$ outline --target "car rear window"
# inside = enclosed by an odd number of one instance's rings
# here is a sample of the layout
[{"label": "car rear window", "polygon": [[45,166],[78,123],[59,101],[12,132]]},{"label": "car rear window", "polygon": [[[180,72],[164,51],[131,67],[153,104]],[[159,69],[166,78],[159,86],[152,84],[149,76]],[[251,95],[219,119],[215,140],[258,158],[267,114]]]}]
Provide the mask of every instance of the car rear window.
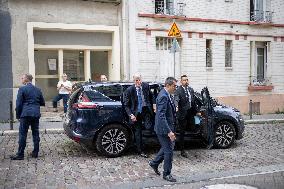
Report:
[{"label": "car rear window", "polygon": [[85,91],[85,93],[89,99],[93,102],[108,102],[113,101],[113,100],[103,94],[96,90],[88,90],[90,91]]}]

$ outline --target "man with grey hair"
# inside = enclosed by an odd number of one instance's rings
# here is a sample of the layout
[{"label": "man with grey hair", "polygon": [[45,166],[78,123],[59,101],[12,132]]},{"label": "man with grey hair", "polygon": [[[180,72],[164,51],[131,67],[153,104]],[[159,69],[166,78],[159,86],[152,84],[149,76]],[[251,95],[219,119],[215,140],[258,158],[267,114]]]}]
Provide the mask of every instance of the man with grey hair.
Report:
[{"label": "man with grey hair", "polygon": [[19,134],[19,146],[17,154],[10,157],[12,161],[13,160],[24,160],[24,152],[26,145],[27,131],[28,133],[29,126],[31,126],[32,133],[34,146],[34,149],[31,154],[31,157],[36,158],[38,157],[40,137],[39,136],[39,126],[40,110],[40,106],[45,106],[45,102],[41,90],[32,84],[32,80],[33,78],[31,74],[24,74],[21,79],[21,81],[24,86],[20,87],[18,93],[16,103],[16,119],[20,119]]},{"label": "man with grey hair", "polygon": [[130,119],[130,123],[133,125],[135,132],[135,141],[137,149],[138,154],[143,157],[147,158],[147,156],[144,151],[144,148],[142,138],[142,122],[144,122],[144,125],[147,129],[147,127],[152,125],[152,124],[148,122],[151,122],[151,116],[153,116],[153,111],[155,111],[155,106],[152,93],[151,94],[150,88],[148,84],[144,82],[142,82],[141,76],[139,73],[135,73],[133,77],[134,83],[133,85],[127,88],[124,94],[124,99],[125,109]]},{"label": "man with grey hair", "polygon": [[176,108],[174,103],[174,99],[173,95],[176,89],[176,84],[177,80],[172,77],[168,77],[165,81],[165,87],[160,92],[156,100],[156,104],[157,108],[155,119],[155,125],[154,129],[156,133],[161,146],[161,148],[156,156],[153,160],[149,162],[149,164],[157,175],[161,175],[158,169],[159,164],[164,161],[164,165],[163,178],[164,179],[170,182],[176,182],[176,180],[171,174],[172,165],[173,157],[173,152],[176,138],[175,134],[176,120]]}]

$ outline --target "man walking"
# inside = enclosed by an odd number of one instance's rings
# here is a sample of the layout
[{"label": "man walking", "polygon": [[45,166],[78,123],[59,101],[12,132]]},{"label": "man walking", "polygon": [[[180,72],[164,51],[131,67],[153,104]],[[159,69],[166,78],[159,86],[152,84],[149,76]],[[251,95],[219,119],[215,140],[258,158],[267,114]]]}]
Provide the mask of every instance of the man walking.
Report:
[{"label": "man walking", "polygon": [[173,157],[173,151],[176,137],[175,134],[176,110],[174,102],[173,95],[176,89],[176,79],[172,77],[168,77],[165,82],[165,87],[160,92],[157,98],[156,103],[157,108],[156,112],[155,121],[155,125],[154,129],[156,133],[161,146],[161,148],[158,153],[154,160],[150,161],[149,164],[152,167],[156,174],[160,175],[158,168],[159,164],[164,160],[164,164],[163,179],[164,179],[170,182],[176,182],[176,179],[172,177],[171,173]]},{"label": "man walking", "polygon": [[180,142],[181,156],[185,157],[187,159],[188,155],[184,150],[184,136],[186,128],[189,124],[194,125],[194,116],[197,115],[201,115],[197,110],[194,97],[194,90],[190,87],[189,86],[189,81],[187,75],[182,75],[181,78],[181,84],[177,89],[175,93],[175,104],[177,108],[177,116],[179,125],[180,135]]},{"label": "man walking", "polygon": [[127,113],[127,114],[130,118],[130,122],[133,124],[135,131],[135,141],[137,149],[138,152],[140,156],[147,158],[147,156],[144,151],[143,143],[142,138],[142,121],[146,124],[148,123],[145,123],[151,119],[144,119],[149,117],[149,114],[153,116],[153,109],[155,109],[155,104],[153,104],[153,96],[150,90],[150,88],[148,84],[144,82],[142,82],[141,75],[137,73],[133,75],[134,84],[126,89],[124,96],[125,109]]},{"label": "man walking", "polygon": [[27,131],[28,133],[29,126],[31,126],[32,133],[34,146],[34,149],[31,154],[31,157],[36,158],[38,157],[40,137],[39,136],[39,126],[40,110],[40,106],[45,106],[45,102],[41,90],[33,85],[32,82],[33,77],[29,74],[24,74],[21,79],[24,86],[20,87],[18,93],[16,103],[16,119],[20,119],[19,134],[19,146],[17,154],[10,157],[12,161],[13,160],[24,160],[24,152],[26,145]]},{"label": "man walking", "polygon": [[57,102],[63,99],[64,113],[68,112],[67,111],[67,103],[69,96],[70,91],[71,93],[72,88],[72,84],[71,82],[67,80],[67,74],[64,73],[62,76],[62,80],[58,82],[57,87],[57,91],[58,89],[59,93],[53,100],[53,104],[54,112],[57,112]]}]

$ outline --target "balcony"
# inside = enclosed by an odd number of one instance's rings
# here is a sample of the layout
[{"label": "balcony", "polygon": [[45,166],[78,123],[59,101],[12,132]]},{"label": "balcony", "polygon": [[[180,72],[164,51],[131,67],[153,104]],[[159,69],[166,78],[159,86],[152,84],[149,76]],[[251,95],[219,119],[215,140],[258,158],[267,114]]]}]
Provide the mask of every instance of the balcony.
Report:
[{"label": "balcony", "polygon": [[176,16],[184,16],[184,7],[187,5],[184,3],[180,2],[176,3],[168,1],[164,2],[164,0],[156,0],[155,3],[155,14],[160,14]]},{"label": "balcony", "polygon": [[248,91],[252,92],[257,91],[270,91],[274,89],[274,87],[271,82],[270,80],[272,79],[268,78],[263,78],[251,77],[251,82],[248,87]]},{"label": "balcony", "polygon": [[251,16],[250,20],[255,22],[262,23],[272,23],[272,16],[273,12],[269,11],[265,11],[255,10],[252,13],[251,11]]}]

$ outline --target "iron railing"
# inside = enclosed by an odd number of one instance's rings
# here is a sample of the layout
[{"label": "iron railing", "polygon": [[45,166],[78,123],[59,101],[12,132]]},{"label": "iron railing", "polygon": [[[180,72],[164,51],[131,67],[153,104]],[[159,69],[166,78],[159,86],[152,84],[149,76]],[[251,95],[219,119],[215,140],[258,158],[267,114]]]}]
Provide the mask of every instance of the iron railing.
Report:
[{"label": "iron railing", "polygon": [[268,86],[272,85],[271,81],[271,77],[266,77],[254,76],[250,76],[251,84],[251,85],[256,86]]},{"label": "iron railing", "polygon": [[251,12],[251,21],[259,22],[270,23],[272,22],[272,16],[273,12],[269,11],[253,10],[255,11]]},{"label": "iron railing", "polygon": [[174,16],[184,16],[184,8],[186,5],[186,4],[182,2],[177,2],[175,5],[173,1],[155,0],[155,14],[176,15]]}]

